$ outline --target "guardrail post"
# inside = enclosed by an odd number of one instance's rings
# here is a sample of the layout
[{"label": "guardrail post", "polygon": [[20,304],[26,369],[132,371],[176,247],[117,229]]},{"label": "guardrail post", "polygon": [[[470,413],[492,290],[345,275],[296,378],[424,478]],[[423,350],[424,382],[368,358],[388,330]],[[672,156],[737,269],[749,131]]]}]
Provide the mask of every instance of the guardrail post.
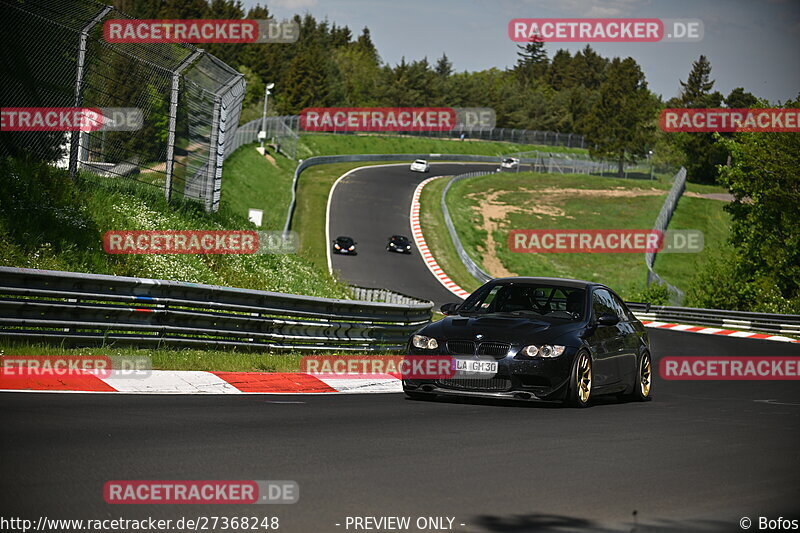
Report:
[{"label": "guardrail post", "polygon": [[197,57],[205,52],[201,49],[197,49],[183,60],[172,74],[172,82],[170,98],[169,118],[167,148],[165,190],[165,197],[168,202],[171,200],[173,187],[172,185],[174,170],[174,150],[179,92],[180,79],[181,73],[197,59]]},{"label": "guardrail post", "polygon": [[[85,65],[88,36],[89,31],[101,21],[104,16],[110,12],[113,8],[112,6],[105,6],[87,25],[82,28],[79,40],[77,60],[76,78],[73,107],[77,108],[82,106],[83,100],[83,92]],[[69,173],[73,181],[76,176],[78,168],[80,137],[80,131],[72,131],[70,137]]]}]

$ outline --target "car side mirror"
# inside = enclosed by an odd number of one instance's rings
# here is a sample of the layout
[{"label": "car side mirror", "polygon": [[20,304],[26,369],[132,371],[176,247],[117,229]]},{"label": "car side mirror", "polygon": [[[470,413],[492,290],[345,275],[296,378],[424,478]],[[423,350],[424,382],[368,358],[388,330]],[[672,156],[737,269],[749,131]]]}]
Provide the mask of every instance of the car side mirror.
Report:
[{"label": "car side mirror", "polygon": [[440,308],[441,313],[445,315],[448,315],[455,314],[460,305],[456,303],[444,303]]},{"label": "car side mirror", "polygon": [[599,316],[598,320],[598,324],[602,326],[611,326],[616,325],[620,321],[618,316],[614,313],[606,313]]}]

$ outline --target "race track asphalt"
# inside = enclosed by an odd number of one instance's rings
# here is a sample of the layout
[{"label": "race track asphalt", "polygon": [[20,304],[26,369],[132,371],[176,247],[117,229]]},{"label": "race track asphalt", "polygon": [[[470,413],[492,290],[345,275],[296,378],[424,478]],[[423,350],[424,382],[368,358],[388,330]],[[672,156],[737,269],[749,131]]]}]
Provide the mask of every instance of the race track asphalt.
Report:
[{"label": "race track asphalt", "polygon": [[[0,426],[3,432],[1,516],[67,518],[242,516],[279,516],[282,531],[316,533],[345,531],[346,516],[455,516],[455,531],[632,531],[633,512],[637,511],[638,531],[740,531],[739,518],[797,516],[800,491],[800,404],[797,382],[717,382],[667,381],[655,377],[653,402],[622,403],[605,399],[582,411],[557,406],[483,401],[411,401],[398,394],[308,396],[163,396],[24,393],[0,393]],[[300,501],[293,505],[240,506],[144,505],[107,505],[101,493],[106,480],[165,479],[296,480],[300,487]],[[657,330],[651,332],[655,359],[665,355],[800,355],[798,345]]]},{"label": "race track asphalt", "polygon": [[[602,531],[741,531],[739,520],[748,516],[757,532],[758,516],[800,518],[800,392],[797,382],[759,381],[746,382],[666,381],[655,375],[653,401],[642,404],[600,398],[589,409],[577,410],[550,405],[470,400],[411,401],[399,394],[202,396],[0,393],[0,426],[2,433],[0,516],[31,518],[190,518],[217,516],[278,516],[282,532],[398,531],[345,528],[347,517],[382,516],[452,517],[457,532]],[[339,184],[332,205],[332,235],[349,234],[359,242],[358,257],[335,257],[334,266],[351,282],[367,286],[386,287],[441,303],[454,298],[432,277],[416,253],[407,257],[384,252],[385,238],[394,233],[410,234],[407,217],[411,192],[426,175],[409,173],[405,167],[384,167],[356,172]],[[296,480],[300,487],[300,501],[294,505],[222,506],[172,505],[108,505],[102,498],[106,480],[156,480]],[[649,329],[656,369],[662,356],[800,355],[800,345]],[[432,174],[465,172],[471,165],[434,165]],[[404,531],[444,531],[412,528]]]},{"label": "race track asphalt", "polygon": [[482,170],[494,170],[499,165],[477,164],[432,163],[430,173],[410,172],[408,165],[380,166],[366,168],[352,173],[338,183],[332,196],[330,210],[330,239],[343,235],[353,237],[357,242],[357,256],[332,254],[332,265],[334,270],[339,272],[339,277],[353,285],[391,289],[404,294],[434,301],[437,309],[443,303],[461,301],[458,297],[445,288],[428,270],[415,247],[411,255],[387,252],[385,248],[389,237],[394,234],[400,234],[412,238],[409,222],[409,211],[413,193],[419,183],[432,176],[457,174]]}]

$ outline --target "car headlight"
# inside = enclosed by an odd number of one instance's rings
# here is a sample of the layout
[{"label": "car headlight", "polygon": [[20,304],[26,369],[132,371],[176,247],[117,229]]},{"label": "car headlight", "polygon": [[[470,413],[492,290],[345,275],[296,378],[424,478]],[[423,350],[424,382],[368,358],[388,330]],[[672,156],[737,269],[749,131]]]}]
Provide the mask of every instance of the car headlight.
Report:
[{"label": "car headlight", "polygon": [[334,246],[336,249],[340,249],[340,245],[338,244],[334,244]]},{"label": "car headlight", "polygon": [[414,335],[412,338],[412,343],[414,347],[425,349],[434,349],[438,348],[438,343],[435,338],[430,338],[425,336],[419,335]]},{"label": "car headlight", "polygon": [[407,245],[406,248],[409,249],[411,248],[411,245]]},{"label": "car headlight", "polygon": [[354,250],[354,245],[352,245],[347,249],[350,251]]},{"label": "car headlight", "polygon": [[547,344],[543,345],[530,345],[522,348],[519,353],[522,355],[529,357],[554,358],[562,355],[566,348],[565,346],[557,345],[550,345]]}]

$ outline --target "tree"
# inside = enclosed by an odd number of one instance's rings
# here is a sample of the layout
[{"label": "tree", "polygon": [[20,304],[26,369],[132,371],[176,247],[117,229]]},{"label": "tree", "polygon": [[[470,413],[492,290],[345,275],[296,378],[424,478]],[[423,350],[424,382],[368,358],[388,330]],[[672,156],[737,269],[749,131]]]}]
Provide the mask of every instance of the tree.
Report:
[{"label": "tree", "polygon": [[549,60],[543,43],[538,37],[534,36],[532,40],[524,45],[516,45],[519,50],[517,53],[518,57],[517,63],[514,69],[522,82],[526,85],[545,76],[547,71]]},{"label": "tree", "polygon": [[453,74],[453,64],[444,52],[441,57],[437,61],[434,70],[439,77],[446,78]]},{"label": "tree", "polygon": [[[775,286],[786,302],[786,309],[800,310],[800,209],[800,136],[793,133],[756,132],[740,132],[728,138],[718,135],[717,139],[731,155],[732,165],[720,167],[720,182],[728,187],[735,199],[725,208],[731,215],[731,242],[736,250],[736,272],[741,282]],[[800,97],[794,102],[787,102],[785,107],[794,108],[800,106]]]},{"label": "tree", "polygon": [[732,109],[741,109],[754,107],[758,103],[758,99],[751,93],[745,91],[741,86],[732,90],[730,94],[725,99],[725,106]]},{"label": "tree", "polygon": [[554,55],[548,71],[548,83],[553,89],[558,90],[571,87],[575,82],[573,68],[572,57],[569,51],[560,48]]},{"label": "tree", "polygon": [[[726,162],[727,154],[723,145],[715,141],[713,133],[674,133],[675,142],[685,156],[683,164],[687,170],[687,176],[690,181],[705,183],[715,183],[717,176],[717,166]],[[710,77],[711,71],[711,64],[705,56],[701,55],[697,61],[693,62],[692,69],[686,82],[680,81],[682,89],[677,99],[671,99],[667,107],[696,108],[717,108],[721,106],[723,96],[717,91],[711,92],[715,81]]]},{"label": "tree", "polygon": [[634,161],[644,156],[653,142],[655,133],[654,120],[656,109],[656,100],[648,89],[644,74],[638,64],[630,57],[623,60],[615,57],[609,65],[606,81],[600,86],[598,101],[586,123],[586,133],[592,155],[613,158],[618,162],[618,172],[621,177],[624,173],[624,161]]}]

